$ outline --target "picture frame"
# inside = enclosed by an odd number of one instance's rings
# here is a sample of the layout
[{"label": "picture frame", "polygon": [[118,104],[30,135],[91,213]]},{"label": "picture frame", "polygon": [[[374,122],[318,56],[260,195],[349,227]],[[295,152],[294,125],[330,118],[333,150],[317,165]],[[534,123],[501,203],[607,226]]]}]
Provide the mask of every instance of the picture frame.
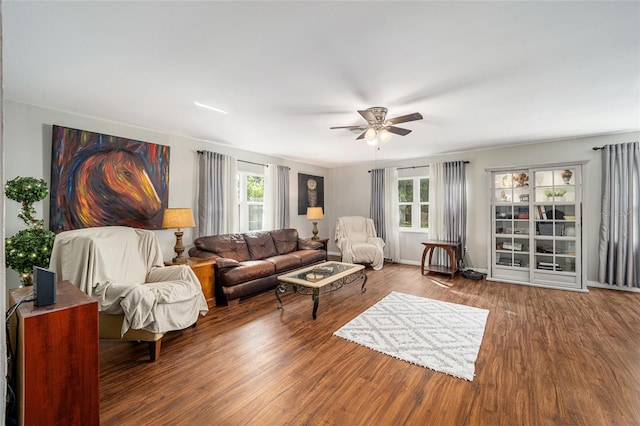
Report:
[{"label": "picture frame", "polygon": [[324,212],[324,178],[321,176],[316,176],[302,173],[298,173],[298,215],[306,215],[308,207],[322,207]]}]

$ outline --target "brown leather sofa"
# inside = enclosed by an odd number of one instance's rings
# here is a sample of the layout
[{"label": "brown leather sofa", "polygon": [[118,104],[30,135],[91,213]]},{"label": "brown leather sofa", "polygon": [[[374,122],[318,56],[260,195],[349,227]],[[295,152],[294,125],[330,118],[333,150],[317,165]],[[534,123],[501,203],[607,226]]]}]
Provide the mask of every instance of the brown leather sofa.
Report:
[{"label": "brown leather sofa", "polygon": [[298,268],[326,261],[327,255],[322,243],[308,239],[300,239],[296,229],[282,229],[280,230],[198,237],[194,242],[194,246],[189,251],[189,256],[216,260],[214,268],[216,305],[238,304],[239,300],[277,287],[277,276]]}]

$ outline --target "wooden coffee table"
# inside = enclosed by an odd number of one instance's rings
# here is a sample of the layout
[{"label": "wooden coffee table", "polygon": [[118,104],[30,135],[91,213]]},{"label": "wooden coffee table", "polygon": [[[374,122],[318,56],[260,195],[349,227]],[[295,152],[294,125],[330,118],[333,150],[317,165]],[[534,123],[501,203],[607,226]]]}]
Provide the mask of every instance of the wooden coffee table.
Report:
[{"label": "wooden coffee table", "polygon": [[364,266],[360,265],[331,261],[300,269],[278,276],[278,285],[275,290],[275,292],[278,302],[278,309],[283,309],[280,293],[284,293],[288,290],[301,295],[312,295],[313,303],[312,318],[316,320],[319,301],[319,294],[326,293],[338,290],[345,284],[349,284],[358,280],[362,280],[361,292],[366,292],[365,286],[367,278],[364,272]]}]

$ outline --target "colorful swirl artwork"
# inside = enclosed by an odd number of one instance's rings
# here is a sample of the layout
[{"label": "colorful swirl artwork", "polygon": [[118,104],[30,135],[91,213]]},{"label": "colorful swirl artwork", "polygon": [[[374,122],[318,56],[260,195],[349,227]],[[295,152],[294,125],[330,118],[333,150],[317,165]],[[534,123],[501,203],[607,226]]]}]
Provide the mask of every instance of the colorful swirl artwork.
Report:
[{"label": "colorful swirl artwork", "polygon": [[155,144],[54,125],[52,142],[50,222],[50,229],[55,232],[89,227],[119,225],[149,229],[161,229],[162,213],[168,202],[169,164],[169,147]]}]

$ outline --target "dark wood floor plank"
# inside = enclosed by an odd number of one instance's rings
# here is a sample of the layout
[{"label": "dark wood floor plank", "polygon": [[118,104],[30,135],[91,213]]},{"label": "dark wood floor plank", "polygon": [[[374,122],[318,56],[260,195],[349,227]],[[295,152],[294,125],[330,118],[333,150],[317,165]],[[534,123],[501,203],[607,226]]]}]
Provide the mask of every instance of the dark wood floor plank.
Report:
[{"label": "dark wood floor plank", "polygon": [[[145,344],[101,342],[100,381],[101,423],[107,425],[178,424],[254,425],[337,425],[437,424],[442,425],[640,425],[640,340],[637,333],[640,320],[640,294],[593,289],[587,294],[434,275],[421,276],[418,266],[386,265],[382,271],[368,270],[367,292],[362,293],[357,283],[321,297],[317,320],[311,319],[312,298],[288,293],[283,296],[283,310],[277,310],[274,292],[264,293],[232,307],[215,307],[193,328],[164,336],[160,360],[149,363]],[[333,336],[333,332],[393,291],[483,308],[490,311],[472,383],[398,360]]]}]

